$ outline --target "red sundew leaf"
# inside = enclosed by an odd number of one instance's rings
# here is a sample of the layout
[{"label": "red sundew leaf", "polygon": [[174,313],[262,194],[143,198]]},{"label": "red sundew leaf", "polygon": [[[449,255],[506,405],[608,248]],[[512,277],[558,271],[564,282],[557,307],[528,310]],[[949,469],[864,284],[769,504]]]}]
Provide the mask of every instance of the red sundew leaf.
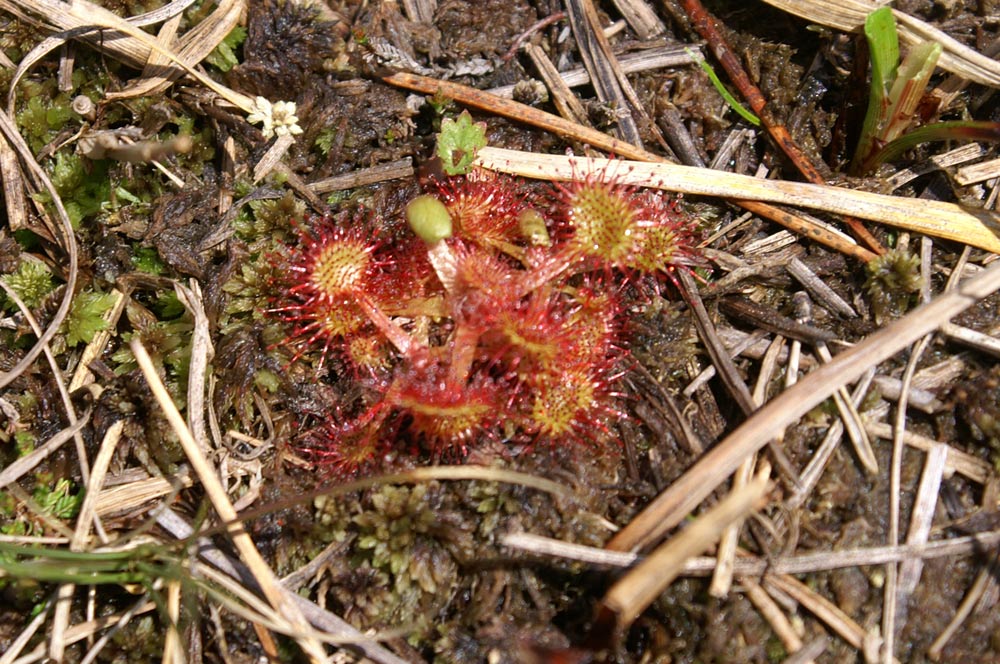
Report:
[{"label": "red sundew leaf", "polygon": [[567,298],[548,289],[540,289],[526,298],[518,307],[502,312],[484,337],[485,352],[509,372],[523,380],[529,376],[555,368],[561,356],[565,356],[575,345],[574,331],[569,323],[572,307]]},{"label": "red sundew leaf", "polygon": [[571,444],[597,444],[609,434],[608,422],[625,416],[617,407],[618,393],[612,388],[620,375],[614,371],[614,362],[609,358],[606,362],[590,365],[582,363],[564,367],[557,373],[538,374],[527,382],[526,394],[530,395],[531,402],[523,419],[523,425],[526,432],[534,437],[535,443],[556,446]]},{"label": "red sundew leaf", "polygon": [[677,209],[675,205],[662,194],[602,179],[598,171],[578,181],[556,184],[551,212],[562,229],[563,243],[566,251],[597,267],[644,274],[656,274],[669,270],[672,266],[690,264],[696,257],[695,220]]},{"label": "red sundew leaf", "polygon": [[355,223],[348,229],[329,217],[312,219],[309,225],[295,224],[298,244],[285,255],[276,258],[279,276],[271,286],[275,293],[274,306],[266,313],[296,325],[287,340],[300,347],[292,361],[298,360],[310,347],[321,345],[324,357],[332,348],[343,346],[353,335],[361,333],[369,322],[404,355],[415,345],[413,339],[389,318],[379,306],[378,298],[386,293],[377,275],[386,267],[386,261],[376,254],[382,243],[365,222]]},{"label": "red sundew leaf", "polygon": [[464,457],[467,452],[467,445],[498,424],[502,392],[499,382],[483,375],[476,375],[466,383],[457,385],[448,380],[448,367],[438,363],[430,363],[425,366],[411,367],[397,375],[387,399],[394,409],[407,416],[406,429],[422,441],[435,457]]},{"label": "red sundew leaf", "polygon": [[477,177],[453,178],[435,183],[438,197],[445,205],[452,217],[455,235],[467,241],[505,251],[521,240],[519,214],[526,206],[526,194],[514,179],[481,171]]},{"label": "red sundew leaf", "polygon": [[307,432],[302,438],[298,447],[299,451],[316,466],[321,473],[340,478],[346,478],[368,474],[384,469],[386,457],[390,455],[389,437],[383,435],[383,426],[390,413],[385,403],[381,401],[376,403],[357,418],[344,422],[338,417],[331,417]]}]

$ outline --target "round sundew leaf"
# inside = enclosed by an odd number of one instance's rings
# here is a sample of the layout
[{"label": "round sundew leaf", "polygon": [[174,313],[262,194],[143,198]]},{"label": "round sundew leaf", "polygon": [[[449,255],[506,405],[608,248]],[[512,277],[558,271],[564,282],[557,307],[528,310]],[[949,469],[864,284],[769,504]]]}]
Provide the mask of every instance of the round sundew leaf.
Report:
[{"label": "round sundew leaf", "polygon": [[444,203],[434,196],[425,194],[415,198],[406,206],[406,218],[411,228],[418,237],[428,244],[434,244],[452,235],[452,219]]}]

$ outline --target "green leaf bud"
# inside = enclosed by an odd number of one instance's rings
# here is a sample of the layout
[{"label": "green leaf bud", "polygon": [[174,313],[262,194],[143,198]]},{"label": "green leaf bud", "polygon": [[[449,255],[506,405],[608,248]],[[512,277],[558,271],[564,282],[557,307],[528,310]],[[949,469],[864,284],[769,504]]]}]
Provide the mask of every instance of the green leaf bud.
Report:
[{"label": "green leaf bud", "polygon": [[406,218],[412,230],[427,244],[432,245],[452,235],[452,220],[449,212],[444,204],[437,198],[431,195],[421,195],[410,201],[406,208]]}]

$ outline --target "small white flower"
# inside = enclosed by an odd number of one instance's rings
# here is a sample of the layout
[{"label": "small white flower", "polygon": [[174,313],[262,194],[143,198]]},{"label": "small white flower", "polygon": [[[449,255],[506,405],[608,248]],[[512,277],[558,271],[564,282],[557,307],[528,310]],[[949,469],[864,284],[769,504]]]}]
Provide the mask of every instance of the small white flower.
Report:
[{"label": "small white flower", "polygon": [[273,133],[272,105],[266,98],[259,96],[254,99],[251,112],[247,117],[247,121],[252,124],[263,123],[263,132],[266,137],[270,137]]},{"label": "small white flower", "polygon": [[287,135],[296,135],[301,134],[303,130],[298,125],[298,117],[296,116],[297,106],[295,102],[291,102],[279,101],[273,105],[272,119],[274,127],[274,133],[280,136]]},{"label": "small white flower", "polygon": [[273,104],[264,97],[258,96],[253,103],[251,113],[246,117],[251,124],[262,123],[261,129],[265,138],[270,138],[275,135],[282,136],[289,135],[294,136],[302,133],[302,129],[298,126],[297,107],[296,102],[279,101]]}]

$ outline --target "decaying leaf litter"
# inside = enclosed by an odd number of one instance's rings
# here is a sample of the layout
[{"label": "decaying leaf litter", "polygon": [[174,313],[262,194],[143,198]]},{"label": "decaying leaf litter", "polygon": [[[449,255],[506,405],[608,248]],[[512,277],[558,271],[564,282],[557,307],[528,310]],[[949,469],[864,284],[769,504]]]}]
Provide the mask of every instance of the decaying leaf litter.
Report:
[{"label": "decaying leaf litter", "polygon": [[[6,223],[0,235],[2,383],[4,661],[301,657],[319,661],[336,651],[382,661],[651,661],[991,661],[997,657],[997,406],[995,148],[987,143],[921,145],[864,178],[844,177],[863,113],[866,62],[859,30],[874,2],[714,4],[632,1],[327,3],[66,3],[1,1],[8,111],[0,116]],[[433,186],[436,136],[465,109],[484,125],[489,146],[474,153],[477,167],[521,176],[534,197],[547,180],[591,179],[679,192],[673,209],[699,222],[698,259],[660,276],[575,277],[559,287],[585,293],[617,289],[624,321],[616,335],[615,408],[604,410],[594,438],[534,446],[510,426],[464,442],[464,457],[421,447],[414,408],[387,420],[399,434],[374,473],[353,478],[316,467],[303,442],[321,422],[357,422],[380,394],[342,354],[291,348],[294,334],[274,310],[281,249],[294,246],[299,225],[328,212],[341,227],[376,218],[385,247],[404,247],[406,204]],[[918,120],[998,120],[995,7],[898,3],[893,11],[904,50],[932,38],[944,47]],[[431,329],[430,348],[453,343],[447,316],[433,308],[388,319],[408,334]],[[697,63],[704,59],[763,122],[759,127],[732,110]],[[532,271],[530,243],[512,249]]]}]

